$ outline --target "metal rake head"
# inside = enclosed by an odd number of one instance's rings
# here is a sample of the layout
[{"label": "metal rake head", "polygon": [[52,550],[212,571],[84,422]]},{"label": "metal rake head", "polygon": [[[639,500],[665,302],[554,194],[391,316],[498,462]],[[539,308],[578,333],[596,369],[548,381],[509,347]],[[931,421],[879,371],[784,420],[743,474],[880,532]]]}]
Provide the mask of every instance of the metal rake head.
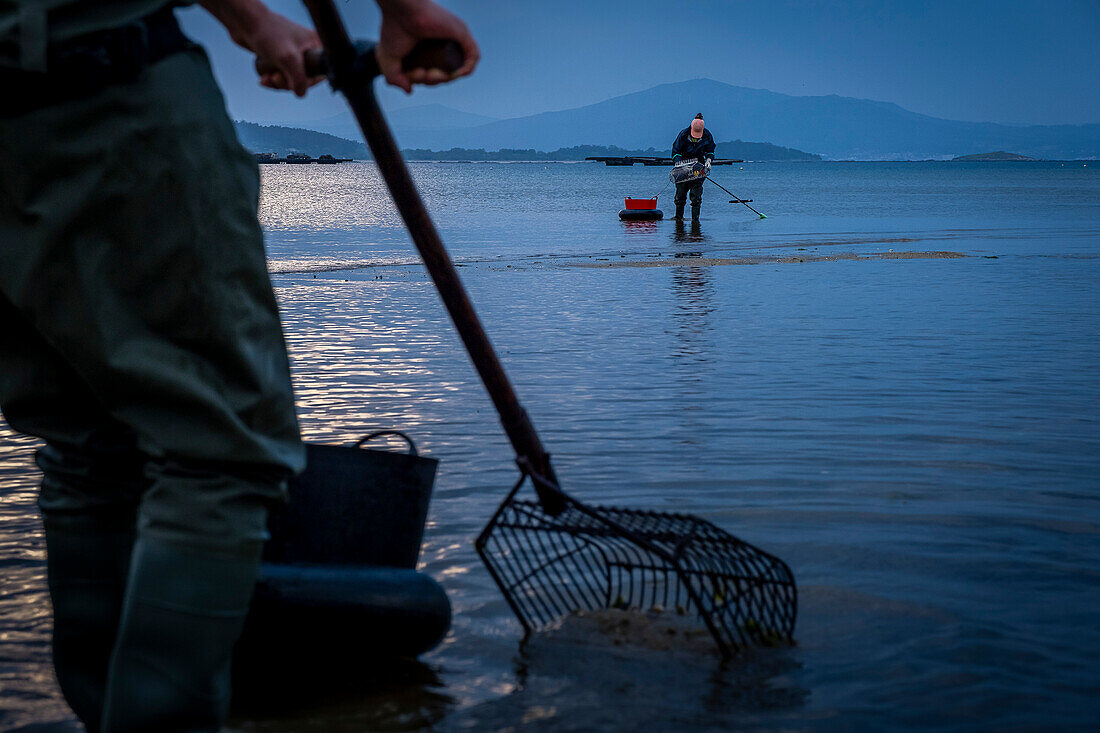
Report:
[{"label": "metal rake head", "polygon": [[586,505],[567,498],[565,511],[552,517],[538,502],[515,499],[524,476],[497,510],[476,541],[477,550],[526,631],[539,630],[572,611],[612,608],[650,610],[659,607],[697,616],[706,625],[724,657],[748,645],[771,646],[792,640],[797,605],[796,586],[789,568],[783,561],[731,535],[711,523],[690,515]]}]

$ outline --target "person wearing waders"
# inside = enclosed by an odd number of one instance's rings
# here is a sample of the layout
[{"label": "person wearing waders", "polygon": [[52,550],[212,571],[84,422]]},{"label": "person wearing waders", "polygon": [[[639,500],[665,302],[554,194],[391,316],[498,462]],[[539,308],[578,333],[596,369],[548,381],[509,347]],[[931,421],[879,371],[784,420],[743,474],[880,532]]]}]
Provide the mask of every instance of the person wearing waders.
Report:
[{"label": "person wearing waders", "polygon": [[[284,500],[286,481],[304,465],[281,326],[268,273],[257,214],[258,167],[238,141],[203,50],[184,38],[166,0],[9,0],[0,5],[0,286],[0,409],[11,428],[43,439],[36,460],[43,473],[39,503],[44,522],[49,586],[54,613],[53,658],[60,689],[78,717],[91,732],[218,731],[227,715],[231,651],[242,627],[256,577],[269,507]],[[268,10],[259,0],[206,0],[202,3],[243,47],[277,63],[261,84],[302,94],[321,79],[306,77],[302,52],[320,45],[316,33]],[[454,77],[437,70],[402,72],[400,60],[423,38],[452,38],[463,46],[467,62],[454,76],[469,74],[478,60],[477,47],[462,21],[430,0],[377,0],[383,14],[378,58],[387,81],[408,91],[413,83],[438,83]]]},{"label": "person wearing waders", "polygon": [[[674,165],[682,160],[697,159],[703,162],[709,174],[716,147],[711,133],[706,130],[702,114],[700,113],[695,116],[690,125],[679,133],[674,142],[672,148]],[[698,222],[700,213],[704,177],[694,181],[677,182],[674,200],[677,209],[673,220],[683,221],[684,207],[690,194],[691,202],[692,222]]]}]

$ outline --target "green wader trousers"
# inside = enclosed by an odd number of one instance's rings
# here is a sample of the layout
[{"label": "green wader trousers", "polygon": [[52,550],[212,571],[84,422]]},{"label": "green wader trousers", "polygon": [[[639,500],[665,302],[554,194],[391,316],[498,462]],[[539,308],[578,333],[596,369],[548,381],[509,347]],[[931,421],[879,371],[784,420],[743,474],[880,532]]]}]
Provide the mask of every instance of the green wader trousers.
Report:
[{"label": "green wader trousers", "polygon": [[682,214],[684,206],[690,194],[692,213],[693,219],[698,219],[703,195],[703,180],[689,181],[676,183],[674,202],[678,214]]},{"label": "green wader trousers", "polygon": [[286,480],[304,466],[283,337],[257,219],[259,171],[236,137],[203,51],[195,47],[147,67],[136,80],[13,117],[0,117],[0,410],[13,429],[45,440],[37,460],[44,473],[39,503],[46,527],[49,579],[55,614],[54,654],[61,690],[90,730],[216,731],[226,715],[228,658],[244,617],[266,533],[266,508],[284,497]]}]

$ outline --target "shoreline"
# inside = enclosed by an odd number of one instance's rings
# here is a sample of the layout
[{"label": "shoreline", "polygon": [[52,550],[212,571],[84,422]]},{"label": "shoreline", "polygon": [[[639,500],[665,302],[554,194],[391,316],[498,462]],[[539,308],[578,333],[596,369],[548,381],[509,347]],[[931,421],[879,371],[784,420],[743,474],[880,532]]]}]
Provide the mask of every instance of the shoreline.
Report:
[{"label": "shoreline", "polygon": [[[563,268],[606,269],[670,267],[699,267],[741,265],[796,264],[824,262],[888,260],[953,259],[972,258],[976,256],[953,251],[889,251],[860,254],[850,252],[824,255],[752,256],[729,258],[723,257],[677,256],[646,260],[628,260],[589,256],[590,261],[578,261],[581,255],[564,255],[560,258],[531,257],[518,260],[490,259],[477,259],[454,261],[456,268],[485,266],[494,271],[512,270],[527,270],[533,263]],[[273,276],[317,275],[361,270],[391,268],[416,268],[423,265],[418,258],[394,262],[375,262],[365,261],[284,269],[272,267],[269,260],[268,271]],[[997,256],[982,255],[989,260]]]},{"label": "shoreline", "polygon": [[746,257],[732,258],[694,257],[681,257],[644,261],[637,260],[623,261],[606,261],[574,263],[569,266],[593,269],[646,268],[657,267],[679,267],[684,266],[701,267],[739,265],[792,264],[843,261],[900,260],[925,259],[956,259],[972,257],[963,253],[951,251],[908,251],[896,252],[895,251],[859,254],[849,253],[822,255],[775,257]]}]

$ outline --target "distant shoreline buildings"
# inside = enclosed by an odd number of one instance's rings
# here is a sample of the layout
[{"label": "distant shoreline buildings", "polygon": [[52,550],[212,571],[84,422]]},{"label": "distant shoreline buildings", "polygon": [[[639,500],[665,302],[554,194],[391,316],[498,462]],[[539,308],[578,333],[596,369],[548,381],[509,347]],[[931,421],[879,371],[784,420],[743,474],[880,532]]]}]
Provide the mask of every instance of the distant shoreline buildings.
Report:
[{"label": "distant shoreline buildings", "polygon": [[261,153],[253,153],[255,161],[260,164],[277,164],[281,163],[294,164],[309,164],[313,163],[324,164],[330,164],[352,162],[354,158],[337,158],[328,154],[323,154],[317,158],[301,153],[291,153],[285,157],[281,157],[273,153],[267,152]]}]

